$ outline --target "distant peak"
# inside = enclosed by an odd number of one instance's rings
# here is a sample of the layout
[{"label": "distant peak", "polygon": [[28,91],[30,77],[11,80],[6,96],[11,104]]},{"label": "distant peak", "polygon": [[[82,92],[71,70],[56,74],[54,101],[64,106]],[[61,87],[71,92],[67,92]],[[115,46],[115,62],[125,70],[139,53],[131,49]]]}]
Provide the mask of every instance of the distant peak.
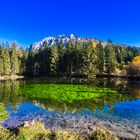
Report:
[{"label": "distant peak", "polygon": [[66,43],[70,41],[73,43],[75,43],[77,41],[82,42],[80,43],[84,42],[88,42],[90,41],[85,38],[78,37],[73,34],[68,35],[62,34],[59,35],[55,36],[50,36],[45,38],[41,41],[35,43],[31,45],[30,49],[34,49],[37,50],[44,47],[45,45],[52,46],[55,44],[57,45],[61,42],[63,42],[64,45],[68,44]]},{"label": "distant peak", "polygon": [[74,34],[70,34],[70,38],[72,38],[76,36]]}]

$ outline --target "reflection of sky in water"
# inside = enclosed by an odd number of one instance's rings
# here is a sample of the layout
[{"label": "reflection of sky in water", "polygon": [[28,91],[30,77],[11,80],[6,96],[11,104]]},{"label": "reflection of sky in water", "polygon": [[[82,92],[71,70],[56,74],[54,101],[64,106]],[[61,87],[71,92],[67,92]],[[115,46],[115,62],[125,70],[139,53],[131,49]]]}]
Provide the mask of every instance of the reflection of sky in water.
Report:
[{"label": "reflection of sky in water", "polygon": [[122,103],[117,103],[113,105],[105,105],[102,111],[97,110],[96,113],[100,113],[101,114],[114,116],[122,118],[133,119],[139,119],[140,121],[140,99],[136,99],[138,100],[129,101],[121,102]]},{"label": "reflection of sky in water", "polygon": [[105,105],[102,110],[98,109],[97,108],[96,112],[93,112],[89,110],[82,110],[81,113],[84,113],[86,115],[94,115],[98,118],[106,120],[107,119],[111,119],[119,121],[119,120],[121,121],[122,119],[122,121],[127,119],[128,120],[133,122],[138,123],[140,124],[140,99],[136,99],[138,100],[129,101],[121,102],[122,103],[117,103],[113,105]]},{"label": "reflection of sky in water", "polygon": [[[81,115],[95,115],[97,117],[102,117],[100,116],[107,118],[109,117],[121,119],[127,119],[132,121],[132,120],[140,122],[140,99],[137,99],[137,100],[121,102],[122,103],[117,103],[113,105],[105,105],[103,109],[104,110],[96,110],[96,112],[95,112],[88,110],[82,110],[76,113],[64,113],[66,116],[66,114]],[[43,114],[48,115],[48,113],[51,113],[51,115],[56,114],[61,114],[63,113],[51,112],[47,111],[40,107],[34,105],[30,103],[24,102],[23,104],[19,105],[18,104],[17,112],[16,112],[11,108],[13,107],[9,107],[8,111],[9,111],[11,117],[15,117],[16,116],[21,117],[25,117],[30,116],[30,119],[36,117],[37,115],[40,116],[45,115]]]},{"label": "reflection of sky in water", "polygon": [[140,99],[139,99],[132,101],[128,101],[120,103],[116,103],[115,106],[113,113],[113,115],[116,115],[122,117],[127,117],[128,119],[132,119],[130,118],[134,119],[138,119],[140,122]]}]

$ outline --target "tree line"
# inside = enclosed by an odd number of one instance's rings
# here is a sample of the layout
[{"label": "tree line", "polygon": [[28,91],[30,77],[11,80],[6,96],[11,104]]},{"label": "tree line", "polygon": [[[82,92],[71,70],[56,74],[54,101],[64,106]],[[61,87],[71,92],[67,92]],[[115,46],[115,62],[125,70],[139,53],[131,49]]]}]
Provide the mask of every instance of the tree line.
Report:
[{"label": "tree line", "polygon": [[4,76],[17,75],[21,75],[26,71],[25,69],[25,65],[27,57],[27,52],[22,49],[23,48],[18,48],[18,47],[14,42],[11,47],[7,42],[5,43],[1,43],[0,46],[0,76]]},{"label": "tree line", "polygon": [[105,46],[103,46],[101,42],[97,43],[93,41],[85,42],[82,43],[77,41],[73,43],[69,41],[65,46],[62,41],[58,45],[48,46],[46,43],[41,49],[37,50],[32,49],[30,50],[25,50],[21,48],[18,47],[15,43],[10,46],[8,43],[2,43],[0,46],[0,74],[1,76],[6,75],[16,75],[39,76],[91,76],[99,74],[110,74],[115,73],[116,69],[118,69],[123,70],[124,66],[130,63],[134,57],[140,55],[140,49],[135,47],[124,46],[115,44],[110,41],[109,40]]}]

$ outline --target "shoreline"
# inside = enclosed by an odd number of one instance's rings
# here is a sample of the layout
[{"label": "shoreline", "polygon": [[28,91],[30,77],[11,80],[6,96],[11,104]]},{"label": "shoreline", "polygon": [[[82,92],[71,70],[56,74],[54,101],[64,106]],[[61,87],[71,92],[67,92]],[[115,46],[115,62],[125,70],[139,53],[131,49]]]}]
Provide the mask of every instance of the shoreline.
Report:
[{"label": "shoreline", "polygon": [[99,74],[95,76],[98,78],[119,78],[132,79],[140,79],[140,76],[136,75],[126,75],[112,74]]},{"label": "shoreline", "polygon": [[138,138],[140,138],[140,121],[136,122],[131,121],[127,119],[114,118],[110,116],[111,117],[104,116],[97,114],[93,114],[89,112],[81,112],[83,111],[76,113],[61,113],[49,111],[38,110],[38,113],[34,113],[32,112],[28,114],[25,113],[23,116],[17,115],[12,116],[4,121],[2,125],[5,128],[11,129],[16,129],[22,127],[26,124],[31,124],[33,120],[37,122],[39,122],[45,125],[45,127],[53,131],[58,131],[62,130],[70,132],[75,132],[86,137],[87,136],[94,132],[99,128],[106,130],[109,130],[112,134],[116,136],[120,139],[129,140],[129,139],[134,140]]},{"label": "shoreline", "polygon": [[138,79],[139,81],[140,77],[140,76],[135,75],[133,76],[129,75],[125,75],[113,74],[96,74],[98,75],[93,75],[95,76],[88,78],[90,77],[82,76],[57,76],[53,77],[49,76],[29,76],[19,75],[21,76],[17,75],[5,76],[0,76],[0,81],[5,80],[15,80],[27,78],[27,79],[30,78],[85,78],[89,79],[96,78],[118,78],[133,79]]},{"label": "shoreline", "polygon": [[26,77],[22,76],[16,75],[13,75],[9,76],[0,76],[0,80],[2,81],[3,80],[13,80],[24,79]]}]

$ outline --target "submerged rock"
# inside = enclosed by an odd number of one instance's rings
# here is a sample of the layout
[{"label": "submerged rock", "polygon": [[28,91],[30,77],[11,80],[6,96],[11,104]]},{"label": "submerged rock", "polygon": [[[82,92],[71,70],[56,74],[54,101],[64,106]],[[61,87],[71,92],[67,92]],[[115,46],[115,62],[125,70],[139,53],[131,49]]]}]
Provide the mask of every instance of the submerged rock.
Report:
[{"label": "submerged rock", "polygon": [[72,131],[79,133],[83,135],[89,135],[94,131],[96,131],[99,127],[110,130],[111,131],[116,135],[123,138],[124,137],[135,138],[139,136],[140,136],[140,122],[136,122],[125,119],[122,119],[109,116],[92,112],[88,110],[84,110],[76,113],[61,113],[50,111],[43,110],[42,108],[33,105],[28,108],[28,111],[23,109],[24,110],[20,110],[20,107],[17,113],[15,113],[7,119],[2,124],[4,128],[13,129],[15,129],[24,125],[25,126],[32,125],[32,121],[34,120],[43,123],[46,127],[53,131],[61,130]]}]

